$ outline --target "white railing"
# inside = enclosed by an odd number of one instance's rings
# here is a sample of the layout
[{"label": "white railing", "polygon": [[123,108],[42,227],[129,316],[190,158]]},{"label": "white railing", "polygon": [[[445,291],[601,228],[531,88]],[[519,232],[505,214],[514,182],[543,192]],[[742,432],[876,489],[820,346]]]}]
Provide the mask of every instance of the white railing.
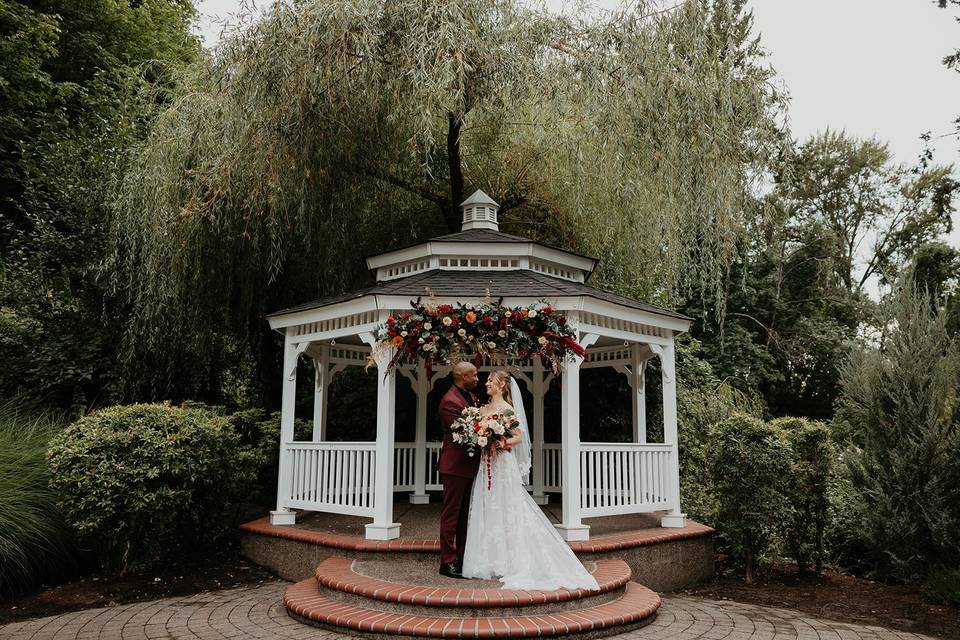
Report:
[{"label": "white railing", "polygon": [[581,491],[581,512],[583,517],[590,517],[660,510],[672,507],[672,499],[670,495],[671,445],[662,444],[614,443],[582,443],[580,459]]},{"label": "white railing", "polygon": [[543,475],[544,491],[557,492],[562,492],[562,448],[560,443],[544,443],[542,452],[543,456]]},{"label": "white railing", "polygon": [[[672,508],[673,499],[670,495],[670,475],[673,469],[671,446],[665,444],[607,443],[581,443],[580,468],[582,517],[589,517],[651,511]],[[372,517],[374,505],[375,459],[375,442],[289,442],[284,445],[283,453],[288,459],[290,490],[285,502],[285,507]],[[414,491],[416,482],[416,443],[396,443],[394,454],[394,491]],[[544,491],[562,492],[562,449],[560,443],[544,443],[542,456]],[[441,491],[442,485],[436,468],[441,442],[426,442],[425,490]]]},{"label": "white railing", "polygon": [[287,442],[283,448],[283,454],[287,456],[291,482],[285,506],[310,510],[372,517],[374,504],[375,442]]}]

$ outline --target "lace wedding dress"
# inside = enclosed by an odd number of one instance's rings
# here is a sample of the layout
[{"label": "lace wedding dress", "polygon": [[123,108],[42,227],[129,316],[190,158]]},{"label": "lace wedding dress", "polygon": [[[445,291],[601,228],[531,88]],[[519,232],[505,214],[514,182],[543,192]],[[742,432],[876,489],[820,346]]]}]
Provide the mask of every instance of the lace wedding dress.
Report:
[{"label": "lace wedding dress", "polygon": [[492,459],[490,467],[490,486],[488,490],[487,458],[482,456],[478,474],[473,484],[462,570],[464,577],[487,579],[500,578],[503,589],[525,589],[552,590],[561,588],[599,590],[598,582],[587,570],[523,486],[523,479],[517,459],[511,451],[503,451]]}]

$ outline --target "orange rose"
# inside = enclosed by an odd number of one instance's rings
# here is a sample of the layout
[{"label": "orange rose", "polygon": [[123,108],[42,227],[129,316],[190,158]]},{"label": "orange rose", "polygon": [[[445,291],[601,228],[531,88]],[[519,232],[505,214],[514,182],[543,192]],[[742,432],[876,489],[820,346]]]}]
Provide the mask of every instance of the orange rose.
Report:
[{"label": "orange rose", "polygon": [[398,335],[393,338],[393,344],[398,347],[402,346],[404,343],[404,338]]},{"label": "orange rose", "polygon": [[468,311],[465,315],[466,320],[470,323],[474,323],[476,320],[476,316],[475,312],[471,311]]}]

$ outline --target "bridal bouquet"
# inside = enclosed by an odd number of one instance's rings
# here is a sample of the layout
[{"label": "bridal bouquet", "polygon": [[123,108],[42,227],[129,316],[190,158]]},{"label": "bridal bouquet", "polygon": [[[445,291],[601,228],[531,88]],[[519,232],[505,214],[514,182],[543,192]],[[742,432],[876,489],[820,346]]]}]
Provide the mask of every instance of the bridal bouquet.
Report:
[{"label": "bridal bouquet", "polygon": [[[463,410],[461,417],[451,424],[452,438],[455,443],[466,446],[468,455],[473,456],[478,448],[481,452],[501,448],[507,448],[506,442],[512,429],[519,427],[519,421],[513,411],[509,409],[500,414],[482,415],[480,408],[474,407],[468,407]],[[491,485],[492,475],[489,456],[486,465],[486,470],[489,490]]]}]

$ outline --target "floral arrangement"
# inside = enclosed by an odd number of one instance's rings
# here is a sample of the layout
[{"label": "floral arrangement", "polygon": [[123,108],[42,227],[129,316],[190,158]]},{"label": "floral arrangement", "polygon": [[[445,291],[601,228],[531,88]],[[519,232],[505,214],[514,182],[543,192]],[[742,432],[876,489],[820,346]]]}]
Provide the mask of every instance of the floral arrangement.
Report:
[{"label": "floral arrangement", "polygon": [[[494,449],[502,449],[509,450],[508,439],[512,430],[518,428],[520,423],[513,411],[508,409],[502,413],[483,416],[479,407],[466,407],[460,417],[450,425],[453,441],[466,447],[469,456],[473,456],[478,449],[483,452],[489,452]],[[488,490],[491,486],[492,476],[490,457],[486,456],[486,470]]]},{"label": "floral arrangement", "polygon": [[419,358],[424,358],[428,368],[437,363],[450,363],[471,358],[478,363],[485,358],[497,362],[538,357],[555,373],[559,373],[563,362],[573,354],[585,356],[585,351],[574,338],[575,333],[567,324],[566,318],[544,301],[527,307],[503,307],[499,301],[490,301],[489,291],[483,304],[436,304],[433,294],[428,302],[411,301],[412,310],[395,316],[391,314],[378,329],[378,338],[383,344],[397,348],[389,367],[402,363],[416,363]]}]

